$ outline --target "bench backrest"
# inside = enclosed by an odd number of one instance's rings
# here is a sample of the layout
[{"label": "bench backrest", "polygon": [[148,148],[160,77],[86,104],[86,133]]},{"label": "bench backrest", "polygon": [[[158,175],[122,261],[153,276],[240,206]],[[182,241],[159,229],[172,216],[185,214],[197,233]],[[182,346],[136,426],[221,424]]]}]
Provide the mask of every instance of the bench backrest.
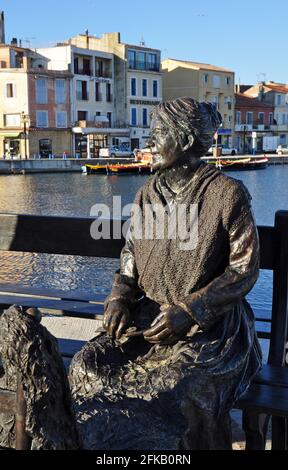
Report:
[{"label": "bench backrest", "polygon": [[[115,258],[119,257],[124,243],[124,237],[119,237],[124,221],[117,220],[113,221],[101,221],[110,229],[111,239],[92,239],[90,232],[96,219],[89,218],[42,216],[7,214],[0,214],[0,250],[20,252],[27,252],[68,255]],[[260,242],[260,268],[273,271],[273,293],[271,326],[270,343],[268,363],[282,366],[285,362],[287,339],[288,297],[288,211],[278,211],[275,215],[275,227],[262,226],[258,227]],[[113,234],[118,234],[118,239],[113,238]]]}]

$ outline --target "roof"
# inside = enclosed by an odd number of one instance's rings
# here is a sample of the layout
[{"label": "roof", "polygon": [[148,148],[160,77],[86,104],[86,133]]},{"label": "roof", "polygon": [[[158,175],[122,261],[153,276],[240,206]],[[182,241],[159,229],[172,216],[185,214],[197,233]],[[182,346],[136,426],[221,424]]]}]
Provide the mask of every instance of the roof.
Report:
[{"label": "roof", "polygon": [[236,102],[235,103],[235,107],[259,108],[268,108],[272,109],[275,107],[271,104],[269,104],[259,100],[258,98],[247,96],[246,94],[240,93],[235,93],[235,98]]},{"label": "roof", "polygon": [[270,89],[279,93],[288,93],[288,86],[284,85],[285,84],[269,83],[265,83],[264,86],[269,89]]},{"label": "roof", "polygon": [[162,61],[168,60],[183,64],[187,67],[197,70],[211,70],[215,71],[224,72],[234,73],[234,72],[228,69],[217,66],[210,64],[196,62],[190,61],[181,60],[170,58],[169,58]]}]

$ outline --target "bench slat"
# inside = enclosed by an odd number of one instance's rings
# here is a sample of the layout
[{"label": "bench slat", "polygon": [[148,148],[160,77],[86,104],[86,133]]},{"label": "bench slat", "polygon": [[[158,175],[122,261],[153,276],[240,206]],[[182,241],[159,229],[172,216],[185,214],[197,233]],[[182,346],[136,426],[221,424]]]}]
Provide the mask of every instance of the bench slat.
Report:
[{"label": "bench slat", "polygon": [[0,283],[0,293],[19,294],[33,296],[31,297],[37,296],[46,298],[50,298],[66,300],[89,301],[102,303],[106,300],[107,295],[99,293],[95,293],[80,291],[74,291],[53,289],[25,286],[10,284],[4,284]]},{"label": "bench slat", "polygon": [[[103,226],[105,222],[110,231],[111,238],[107,239],[100,238],[96,240],[92,238],[90,232],[95,219],[91,218],[49,216],[6,214],[1,213],[0,216],[0,251],[30,252],[52,254],[72,255],[115,258],[119,258],[121,250],[124,245],[125,239],[121,236],[122,226],[125,221],[117,220],[101,221]],[[113,238],[114,232],[118,238]],[[98,233],[97,227],[93,230]],[[103,233],[100,227],[98,232]]]},{"label": "bench slat", "polygon": [[[282,367],[272,366],[267,364],[262,367],[261,371],[257,374],[253,380],[254,383],[260,383],[272,386],[277,386],[281,387],[288,388],[288,368]],[[288,390],[286,391],[287,395],[288,395]]]},{"label": "bench slat", "polygon": [[244,395],[234,406],[235,408],[246,409],[244,410],[250,409],[256,412],[261,413],[288,417],[288,393],[286,388],[280,387],[275,387],[268,385],[264,385],[255,383],[250,386],[248,390]]},{"label": "bench slat", "polygon": [[17,295],[19,296],[0,294],[0,305],[9,306],[14,304],[19,305],[26,307],[38,307],[40,310],[43,309],[45,313],[45,309],[54,310],[64,312],[70,315],[78,314],[83,317],[84,314],[89,316],[87,318],[92,318],[98,315],[103,315],[103,305],[98,304],[94,304],[86,302],[82,302],[63,300],[58,300],[39,298],[36,297],[34,298],[23,296]]}]

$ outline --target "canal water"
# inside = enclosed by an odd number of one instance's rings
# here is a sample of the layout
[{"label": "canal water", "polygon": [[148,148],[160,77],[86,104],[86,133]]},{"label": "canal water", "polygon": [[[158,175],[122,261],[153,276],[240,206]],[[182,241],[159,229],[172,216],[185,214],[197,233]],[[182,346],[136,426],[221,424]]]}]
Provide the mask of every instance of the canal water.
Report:
[{"label": "canal water", "polygon": [[[20,213],[44,215],[89,216],[91,208],[95,203],[104,203],[111,207],[114,195],[121,195],[123,205],[133,202],[134,196],[147,177],[139,175],[123,175],[117,176],[72,174],[43,174],[0,176],[0,212],[9,213]],[[23,285],[95,292],[108,293],[111,285],[112,276],[118,266],[118,260],[102,259],[92,259],[81,257],[67,257],[56,255],[20,254],[1,252],[0,257],[0,283],[18,283]],[[257,224],[268,225],[273,225],[275,210],[288,209],[288,165],[286,166],[271,166],[264,170],[259,171],[233,172],[231,176],[243,180],[252,195],[253,207]],[[271,304],[271,273],[262,270],[259,280],[248,297],[258,315],[260,310],[269,315]]]}]

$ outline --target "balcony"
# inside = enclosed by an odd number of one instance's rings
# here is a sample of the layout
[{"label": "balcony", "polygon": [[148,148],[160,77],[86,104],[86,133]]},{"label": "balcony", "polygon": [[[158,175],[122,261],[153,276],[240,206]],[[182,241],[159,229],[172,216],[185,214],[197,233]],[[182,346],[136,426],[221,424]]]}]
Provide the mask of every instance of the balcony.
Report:
[{"label": "balcony", "polygon": [[95,120],[82,120],[76,121],[75,125],[76,127],[85,128],[108,128],[109,126],[109,119],[105,116],[97,116]]},{"label": "balcony", "polygon": [[107,78],[112,79],[112,71],[102,71],[97,70],[95,73],[95,77],[100,78]]},{"label": "balcony", "polygon": [[236,124],[235,127],[235,131],[238,132],[249,132],[253,131],[253,125],[251,124]]},{"label": "balcony", "polygon": [[89,101],[89,95],[88,91],[87,93],[76,92],[76,99],[79,101]]},{"label": "balcony", "polygon": [[84,68],[80,69],[82,68],[77,68],[74,70],[75,74],[80,75],[92,76],[92,71],[90,69]]},{"label": "balcony", "polygon": [[131,59],[128,63],[128,68],[131,69],[143,71],[148,71],[159,72],[160,70],[160,63],[150,63],[138,61],[131,61]]}]

